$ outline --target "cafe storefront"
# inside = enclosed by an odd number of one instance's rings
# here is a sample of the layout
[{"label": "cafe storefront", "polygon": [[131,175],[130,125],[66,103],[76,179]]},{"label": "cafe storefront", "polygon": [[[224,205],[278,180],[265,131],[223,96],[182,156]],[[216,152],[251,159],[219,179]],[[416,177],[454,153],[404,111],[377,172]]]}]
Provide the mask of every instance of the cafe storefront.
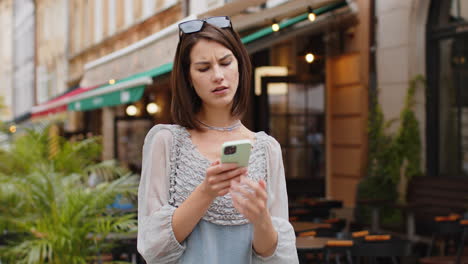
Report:
[{"label": "cafe storefront", "polygon": [[353,207],[355,200],[356,185],[364,175],[366,159],[367,133],[367,106],[369,42],[369,23],[362,22],[369,16],[370,8],[363,2],[357,1],[356,7],[345,2],[334,3],[336,8],[328,10],[333,4],[322,7],[316,11],[325,11],[312,20],[307,18],[288,28],[281,29],[251,43],[245,43],[251,55],[255,73],[254,92],[254,102],[245,123],[251,125],[251,129],[258,131],[263,130],[277,139],[282,147],[289,196],[291,200],[302,197],[324,197],[343,201],[345,206]]}]

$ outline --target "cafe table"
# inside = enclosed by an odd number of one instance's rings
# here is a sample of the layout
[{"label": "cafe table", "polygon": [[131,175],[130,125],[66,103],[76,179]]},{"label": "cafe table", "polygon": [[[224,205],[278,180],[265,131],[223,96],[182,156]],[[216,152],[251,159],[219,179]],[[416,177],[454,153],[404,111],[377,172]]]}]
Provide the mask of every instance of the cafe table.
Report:
[{"label": "cafe table", "polygon": [[299,199],[293,202],[289,202],[289,212],[291,216],[296,216],[302,219],[311,219],[320,218],[325,219],[329,217],[331,209],[336,208],[342,208],[343,202],[339,200],[328,199],[320,198],[313,199],[309,198],[307,199]]},{"label": "cafe table", "polygon": [[331,224],[327,223],[320,223],[304,221],[293,221],[291,223],[294,229],[295,233],[306,231],[313,230],[321,228],[331,228]]},{"label": "cafe table", "polygon": [[305,237],[296,237],[296,246],[298,254],[300,261],[300,263],[305,263],[307,262],[306,257],[306,253],[310,253],[314,255],[319,259],[322,258],[323,260],[323,254],[324,254],[327,241],[332,240],[338,240],[334,237],[318,237],[309,236]]}]

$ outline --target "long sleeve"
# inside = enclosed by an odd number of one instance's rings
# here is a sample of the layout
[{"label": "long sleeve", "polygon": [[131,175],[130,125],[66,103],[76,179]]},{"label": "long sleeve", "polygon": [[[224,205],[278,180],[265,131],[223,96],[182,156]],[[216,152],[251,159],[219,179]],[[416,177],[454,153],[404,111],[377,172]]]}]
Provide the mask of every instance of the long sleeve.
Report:
[{"label": "long sleeve", "polygon": [[296,246],[296,240],[294,230],[288,219],[288,202],[284,169],[280,144],[275,139],[270,137],[267,150],[267,164],[268,206],[272,219],[273,226],[278,233],[278,243],[275,251],[270,257],[261,257],[254,252],[253,263],[268,263],[272,264],[277,263],[286,263],[290,264],[299,263]]},{"label": "long sleeve", "polygon": [[172,216],[176,208],[168,204],[169,196],[170,156],[173,137],[170,129],[164,129],[164,125],[157,125],[150,130],[145,139],[143,148],[142,171],[138,194],[138,229],[137,248],[148,264],[163,263],[176,263],[183,253],[186,248],[175,239],[172,227]]}]

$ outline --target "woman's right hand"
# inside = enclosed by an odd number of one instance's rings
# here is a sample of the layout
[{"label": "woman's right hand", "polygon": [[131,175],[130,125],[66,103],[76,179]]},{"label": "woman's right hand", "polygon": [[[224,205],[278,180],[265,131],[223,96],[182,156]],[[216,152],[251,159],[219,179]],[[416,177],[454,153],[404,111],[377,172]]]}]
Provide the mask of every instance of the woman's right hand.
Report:
[{"label": "woman's right hand", "polygon": [[226,163],[222,164],[219,160],[214,162],[207,168],[206,175],[204,180],[200,186],[202,192],[208,195],[214,200],[217,196],[224,196],[229,192],[231,180],[235,180],[240,181],[240,176],[247,176],[247,168],[238,167],[238,165],[234,163]]}]

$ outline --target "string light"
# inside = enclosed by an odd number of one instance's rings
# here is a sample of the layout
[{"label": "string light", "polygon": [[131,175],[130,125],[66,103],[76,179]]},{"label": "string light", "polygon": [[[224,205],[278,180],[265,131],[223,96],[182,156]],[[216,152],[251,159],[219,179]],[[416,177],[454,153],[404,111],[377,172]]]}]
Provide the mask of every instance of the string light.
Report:
[{"label": "string light", "polygon": [[308,18],[311,22],[315,21],[316,17],[316,15],[311,7],[309,5],[308,10]]},{"label": "string light", "polygon": [[273,22],[272,27],[271,25],[273,31],[275,32],[279,31],[280,27],[276,20],[274,18]]},{"label": "string light", "polygon": [[159,112],[160,108],[156,103],[152,102],[147,105],[146,109],[149,114],[154,114],[158,112]]},{"label": "string light", "polygon": [[314,61],[315,57],[312,53],[307,53],[305,57],[305,59],[308,63],[312,63]]},{"label": "string light", "polygon": [[110,79],[108,83],[111,85],[115,84],[115,79]]},{"label": "string light", "polygon": [[12,133],[15,133],[17,129],[16,126],[12,125],[9,127],[9,131]]},{"label": "string light", "polygon": [[126,112],[128,116],[133,116],[137,115],[138,111],[137,107],[134,105],[130,105],[126,108]]}]

